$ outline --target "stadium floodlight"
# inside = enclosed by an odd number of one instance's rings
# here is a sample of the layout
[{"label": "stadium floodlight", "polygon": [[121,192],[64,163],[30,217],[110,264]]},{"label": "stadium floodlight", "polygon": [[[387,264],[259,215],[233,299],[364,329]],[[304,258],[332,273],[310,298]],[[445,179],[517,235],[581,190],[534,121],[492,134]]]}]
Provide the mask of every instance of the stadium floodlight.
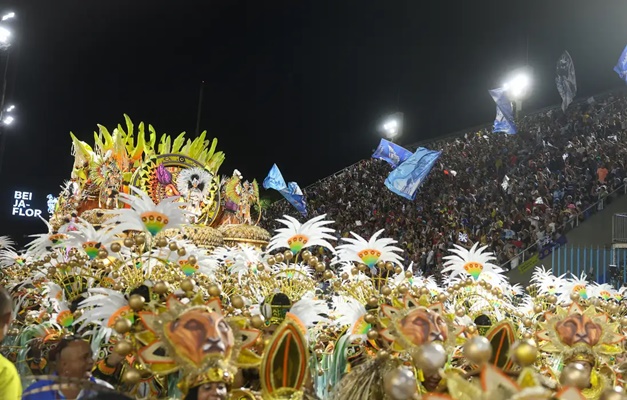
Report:
[{"label": "stadium floodlight", "polygon": [[10,41],[11,36],[11,31],[6,28],[2,26],[0,26],[0,45],[8,45]]},{"label": "stadium floodlight", "polygon": [[10,12],[2,16],[1,20],[4,21],[8,20],[9,19],[15,18],[15,14],[14,12]]},{"label": "stadium floodlight", "polygon": [[388,139],[392,140],[400,135],[402,131],[403,119],[403,113],[395,113],[395,114],[388,116],[384,121],[382,125],[382,132]]},{"label": "stadium floodlight", "polygon": [[523,97],[527,94],[530,83],[530,79],[528,75],[523,73],[520,73],[504,84],[503,87],[508,93],[509,96],[514,99],[519,99]]},{"label": "stadium floodlight", "polygon": [[2,120],[2,122],[3,124],[9,126],[7,125],[11,125],[14,121],[15,120],[13,116],[9,115]]},{"label": "stadium floodlight", "polygon": [[9,105],[11,106],[7,107],[6,112],[10,112],[14,110],[15,109],[15,105]]}]

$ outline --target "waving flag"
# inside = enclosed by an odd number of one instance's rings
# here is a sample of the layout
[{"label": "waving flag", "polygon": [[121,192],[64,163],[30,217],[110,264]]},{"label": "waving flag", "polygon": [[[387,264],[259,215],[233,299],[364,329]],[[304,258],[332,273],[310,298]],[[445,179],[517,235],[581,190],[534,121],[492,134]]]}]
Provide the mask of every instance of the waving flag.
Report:
[{"label": "waving flag", "polygon": [[618,74],[620,78],[626,82],[627,82],[627,45],[621,54],[621,55],[616,66],[614,67],[614,71]]},{"label": "waving flag", "polygon": [[263,187],[266,189],[273,189],[279,191],[283,196],[287,200],[304,216],[307,216],[306,203],[302,191],[296,182],[292,182],[286,183],[281,173],[276,164],[274,164],[271,169],[268,175],[263,182]]},{"label": "waving flag", "polygon": [[397,168],[391,172],[385,181],[385,184],[389,190],[407,199],[414,200],[418,190],[440,156],[442,151],[434,151],[421,147]]},{"label": "waving flag", "polygon": [[398,167],[402,163],[409,158],[413,154],[408,150],[387,140],[382,138],[378,147],[373,154],[371,158],[379,159],[383,160],[389,163],[394,168]]},{"label": "waving flag", "polygon": [[513,134],[517,133],[516,127],[514,123],[513,108],[503,88],[499,88],[497,89],[489,90],[489,92],[497,106],[497,111],[496,118],[494,122],[493,132],[504,132],[509,134]]},{"label": "waving flag", "polygon": [[574,64],[568,51],[564,51],[557,63],[556,70],[556,78],[555,78],[558,91],[563,100],[562,105],[562,110],[565,112],[567,108],[572,102],[577,92],[576,78],[575,73]]}]

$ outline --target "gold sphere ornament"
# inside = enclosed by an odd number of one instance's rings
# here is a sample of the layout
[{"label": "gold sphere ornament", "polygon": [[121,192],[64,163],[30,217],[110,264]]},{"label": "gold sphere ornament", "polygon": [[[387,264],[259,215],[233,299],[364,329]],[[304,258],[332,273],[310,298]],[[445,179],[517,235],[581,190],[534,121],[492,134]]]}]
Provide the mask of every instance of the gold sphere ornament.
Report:
[{"label": "gold sphere ornament", "polygon": [[132,295],[131,295],[128,301],[129,302],[129,306],[135,311],[137,311],[141,310],[144,306],[145,302],[145,298],[142,296],[138,294],[134,294]]},{"label": "gold sphere ornament", "polygon": [[[180,286],[181,290],[185,291],[185,292],[189,291],[193,291],[195,286],[195,283],[193,279],[187,278],[187,279],[182,280]],[[211,285],[214,286],[216,285]]]},{"label": "gold sphere ornament", "polygon": [[45,255],[43,259],[44,263],[47,263],[51,261],[51,257],[49,255]]},{"label": "gold sphere ornament", "polygon": [[466,329],[467,332],[472,335],[473,333],[474,335],[477,331],[477,327],[474,325],[469,325]]},{"label": "gold sphere ornament", "polygon": [[425,287],[424,287],[420,289],[420,294],[423,295],[429,295],[430,293],[429,289],[428,289]]},{"label": "gold sphere ornament", "polygon": [[285,259],[285,260],[289,261],[293,259],[294,257],[293,253],[289,250],[285,250],[287,251],[284,251],[283,255]]},{"label": "gold sphere ornament", "polygon": [[534,312],[537,313],[541,313],[543,310],[543,308],[541,304],[536,304],[534,307]]},{"label": "gold sphere ornament", "polygon": [[465,284],[468,286],[471,286],[473,284],[474,280],[472,278],[468,278],[465,280]]},{"label": "gold sphere ornament", "polygon": [[135,243],[139,245],[143,245],[146,241],[146,237],[142,234],[137,236],[133,239],[135,239]]},{"label": "gold sphere ornament", "polygon": [[57,271],[58,270],[54,267],[50,267],[48,270],[48,273],[52,275],[55,275]]},{"label": "gold sphere ornament", "polygon": [[438,300],[441,302],[445,302],[448,298],[448,296],[446,294],[442,293],[438,295]]},{"label": "gold sphere ornament", "polygon": [[190,265],[195,265],[197,263],[197,259],[194,255],[190,255],[187,260]]},{"label": "gold sphere ornament", "polygon": [[590,374],[587,370],[581,363],[577,362],[571,362],[564,367],[561,374],[560,379],[560,383],[564,386],[572,386],[577,388],[581,390],[590,387]]},{"label": "gold sphere ornament", "polygon": [[411,353],[415,365],[429,375],[436,372],[446,364],[447,358],[446,352],[442,345],[437,343],[430,343],[419,347]]},{"label": "gold sphere ornament", "polygon": [[393,400],[409,400],[414,398],[417,393],[417,381],[413,371],[406,367],[399,367],[387,373],[384,377],[384,389],[387,396]]},{"label": "gold sphere ornament", "polygon": [[359,269],[357,267],[353,267],[352,269],[351,267],[351,274],[353,275],[357,275],[359,273]]},{"label": "gold sphere ornament", "polygon": [[358,265],[358,269],[363,272],[367,270],[368,268],[369,267],[365,264],[362,263]]},{"label": "gold sphere ornament", "polygon": [[167,246],[168,244],[168,242],[166,238],[162,237],[158,239],[157,239],[155,244],[156,244],[157,247],[162,248]]},{"label": "gold sphere ornament", "polygon": [[474,364],[481,365],[489,361],[489,360],[492,355],[492,348],[490,343],[488,339],[482,336],[474,336],[465,343],[463,347],[463,353],[466,358]]},{"label": "gold sphere ornament", "polygon": [[600,400],[625,400],[627,399],[627,395],[622,387],[618,386],[615,387],[606,389],[601,395],[599,399]]},{"label": "gold sphere ornament", "polygon": [[381,260],[376,263],[376,265],[377,269],[382,270],[384,267],[385,269],[385,262]]},{"label": "gold sphere ornament", "polygon": [[461,318],[462,316],[463,318],[466,314],[466,313],[465,309],[461,308],[458,308],[456,311],[456,315]]},{"label": "gold sphere ornament", "polygon": [[156,282],[153,287],[153,291],[157,294],[161,295],[166,293],[168,290],[167,284],[165,282],[161,281],[157,282]]},{"label": "gold sphere ornament", "polygon": [[413,277],[413,275],[412,271],[407,270],[406,272],[405,270],[405,277],[408,278],[408,279]]},{"label": "gold sphere ornament", "polygon": [[627,317],[623,317],[620,322],[623,327],[627,327]]},{"label": "gold sphere ornament", "polygon": [[270,256],[267,260],[268,265],[272,266],[273,265],[277,262],[276,261],[275,257]]},{"label": "gold sphere ornament", "polygon": [[388,351],[384,350],[379,350],[377,354],[377,358],[380,360],[385,360],[389,358],[390,357],[390,353]]},{"label": "gold sphere ornament", "polygon": [[323,278],[326,280],[332,279],[333,278],[333,274],[330,270],[326,270],[325,272],[324,270]]},{"label": "gold sphere ornament", "polygon": [[557,296],[553,295],[551,295],[547,297],[547,301],[551,304],[555,304],[557,301]]},{"label": "gold sphere ornament", "polygon": [[324,272],[326,270],[326,266],[322,263],[318,263],[318,261],[315,266],[315,270],[320,273]]},{"label": "gold sphere ornament", "polygon": [[260,272],[264,271],[265,267],[263,263],[258,263],[257,266],[257,270]]},{"label": "gold sphere ornament", "polygon": [[385,265],[386,270],[390,271],[394,270],[394,264],[391,262],[386,262]]},{"label": "gold sphere ornament", "polygon": [[364,316],[364,321],[369,324],[373,324],[376,322],[376,318],[373,314],[369,314],[369,313]]},{"label": "gold sphere ornament", "polygon": [[114,326],[114,330],[119,334],[124,334],[130,331],[132,327],[132,324],[130,320],[122,317],[123,318],[118,318],[115,322]]},{"label": "gold sphere ornament", "polygon": [[344,272],[344,273],[341,274],[341,279],[343,280],[347,280],[349,279],[349,275],[348,274]]},{"label": "gold sphere ornament", "polygon": [[277,263],[282,263],[284,261],[284,257],[283,254],[279,253],[274,256],[274,257]]},{"label": "gold sphere ornament", "polygon": [[459,291],[461,288],[462,287],[458,284],[455,284],[454,283],[453,288],[455,291]]},{"label": "gold sphere ornament", "polygon": [[177,255],[180,257],[182,257],[186,255],[187,254],[186,249],[181,247],[177,251]]},{"label": "gold sphere ornament", "polygon": [[245,303],[243,298],[241,297],[243,296],[235,295],[231,297],[231,303],[233,307],[237,309],[241,309],[244,307]]},{"label": "gold sphere ornament", "polygon": [[98,251],[98,255],[97,255],[99,259],[106,259],[108,257],[108,253],[106,249],[102,248]]},{"label": "gold sphere ornament", "polygon": [[170,242],[168,245],[169,250],[172,251],[176,251],[178,250],[178,246],[176,242]]},{"label": "gold sphere ornament", "polygon": [[523,318],[523,320],[522,321],[525,327],[531,327],[533,325],[533,321],[529,318]]},{"label": "gold sphere ornament", "polygon": [[302,258],[305,262],[309,260],[312,256],[311,252],[308,250],[306,250],[301,253]]},{"label": "gold sphere ornament", "polygon": [[379,337],[379,333],[374,329],[370,329],[367,334],[367,338],[370,340],[375,340]]},{"label": "gold sphere ornament", "polygon": [[121,340],[117,343],[116,343],[113,349],[115,353],[123,357],[127,356],[132,350],[133,347],[130,341],[126,340]]},{"label": "gold sphere ornament", "polygon": [[400,285],[399,285],[397,289],[400,294],[404,294],[407,293],[408,289],[408,287],[406,285],[402,284]]},{"label": "gold sphere ornament", "polygon": [[514,359],[520,366],[525,367],[529,366],[535,363],[538,355],[538,351],[537,347],[533,341],[529,340],[524,340],[526,341],[521,341],[515,344],[513,353]]},{"label": "gold sphere ornament", "polygon": [[377,297],[373,297],[375,296],[371,297],[370,297],[367,302],[367,305],[371,307],[375,307],[378,306],[379,303]]},{"label": "gold sphere ornament", "polygon": [[127,247],[129,248],[134,246],[135,245],[135,241],[131,238],[125,238],[123,242],[125,247]]},{"label": "gold sphere ornament", "polygon": [[[117,242],[115,242],[110,245],[110,250],[115,253],[117,253],[120,251],[121,251],[122,246]],[[128,246],[126,247],[130,247],[132,246]]]},{"label": "gold sphere ornament", "polygon": [[137,384],[141,379],[141,374],[137,369],[133,368],[132,368],[130,369],[129,369],[124,373],[123,378],[124,382],[131,384]]},{"label": "gold sphere ornament", "polygon": [[208,290],[209,295],[213,297],[217,297],[220,296],[221,292],[221,289],[216,285],[214,284],[210,286]]},{"label": "gold sphere ornament", "polygon": [[402,273],[403,271],[401,267],[399,266],[398,266],[394,268],[395,273],[398,274]]},{"label": "gold sphere ornament", "polygon": [[580,295],[579,294],[575,292],[576,293],[571,293],[570,295],[570,299],[574,302],[578,301],[580,299]]},{"label": "gold sphere ornament", "polygon": [[525,339],[532,339],[532,334],[529,332],[524,332],[522,336],[524,340]]},{"label": "gold sphere ornament", "polygon": [[258,314],[251,317],[250,321],[253,328],[257,329],[261,328],[264,324],[264,318],[262,315]]},{"label": "gold sphere ornament", "polygon": [[333,285],[334,289],[339,290],[341,288],[342,284],[343,283],[339,280],[337,280],[333,282]]},{"label": "gold sphere ornament", "polygon": [[381,294],[385,296],[388,296],[392,293],[392,289],[387,285],[385,285],[381,287]]}]

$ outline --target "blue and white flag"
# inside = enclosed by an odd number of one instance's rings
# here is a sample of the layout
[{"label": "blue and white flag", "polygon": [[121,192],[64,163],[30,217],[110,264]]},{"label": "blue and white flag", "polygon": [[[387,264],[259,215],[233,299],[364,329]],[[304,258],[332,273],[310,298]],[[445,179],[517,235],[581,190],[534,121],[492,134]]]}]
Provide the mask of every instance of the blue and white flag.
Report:
[{"label": "blue and white flag", "polygon": [[558,91],[563,100],[562,105],[562,110],[565,112],[567,108],[572,102],[577,92],[577,88],[574,64],[568,51],[564,51],[557,63],[556,70],[556,83]]},{"label": "blue and white flag", "polygon": [[626,82],[627,82],[627,45],[621,54],[621,55],[616,66],[614,67],[614,71],[618,74],[620,78]]},{"label": "blue and white flag", "polygon": [[373,154],[371,158],[379,159],[383,160],[389,163],[394,168],[398,167],[402,163],[406,160],[413,154],[408,150],[385,139],[382,138],[378,147]]},{"label": "blue and white flag", "polygon": [[274,164],[271,169],[268,175],[263,182],[263,187],[266,189],[273,189],[279,191],[283,196],[287,200],[304,216],[307,216],[306,204],[303,193],[296,182],[292,182],[286,183],[281,173],[276,164]]},{"label": "blue and white flag", "polygon": [[438,159],[441,155],[441,151],[434,151],[421,147],[397,168],[390,173],[385,181],[387,188],[394,193],[410,200],[414,200],[417,192],[420,187]]},{"label": "blue and white flag", "polygon": [[493,132],[504,132],[509,134],[513,134],[517,133],[516,127],[514,121],[512,104],[503,88],[499,88],[497,89],[489,90],[489,92],[496,104],[497,110],[496,118],[494,122]]}]

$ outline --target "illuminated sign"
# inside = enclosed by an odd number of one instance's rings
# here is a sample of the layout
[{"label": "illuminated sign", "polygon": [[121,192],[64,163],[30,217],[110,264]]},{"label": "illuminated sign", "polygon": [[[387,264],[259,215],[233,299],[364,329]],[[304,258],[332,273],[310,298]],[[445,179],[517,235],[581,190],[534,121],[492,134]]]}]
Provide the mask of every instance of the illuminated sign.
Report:
[{"label": "illuminated sign", "polygon": [[36,218],[41,217],[42,213],[41,209],[36,208],[31,206],[33,198],[33,193],[26,191],[15,191],[13,197],[14,201],[12,205],[12,215],[22,217]]}]

